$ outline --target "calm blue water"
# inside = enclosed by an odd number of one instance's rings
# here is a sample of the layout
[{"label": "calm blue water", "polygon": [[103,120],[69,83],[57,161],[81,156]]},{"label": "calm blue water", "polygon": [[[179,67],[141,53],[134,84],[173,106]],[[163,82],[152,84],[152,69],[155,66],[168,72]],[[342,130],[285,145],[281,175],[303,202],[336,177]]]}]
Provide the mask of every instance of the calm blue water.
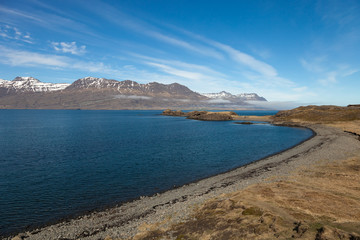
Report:
[{"label": "calm blue water", "polygon": [[[40,225],[65,217],[139,197],[141,195],[149,195],[225,171],[245,164],[290,147],[311,136],[311,131],[299,128],[280,127],[268,125],[238,125],[231,122],[209,122],[190,120],[179,117],[158,116],[161,111],[108,111],[44,110],[0,110],[0,236],[10,232],[19,231],[28,226]],[[264,111],[246,111],[246,114],[264,115]]]}]

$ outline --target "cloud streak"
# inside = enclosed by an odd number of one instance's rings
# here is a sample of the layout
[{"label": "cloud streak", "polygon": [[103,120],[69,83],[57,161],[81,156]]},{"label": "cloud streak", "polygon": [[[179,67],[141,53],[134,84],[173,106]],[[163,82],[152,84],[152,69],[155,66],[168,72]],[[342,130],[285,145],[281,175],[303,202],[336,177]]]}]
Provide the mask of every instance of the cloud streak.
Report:
[{"label": "cloud streak", "polygon": [[114,74],[118,75],[122,74],[122,72],[107,65],[101,62],[92,62],[80,61],[68,57],[49,54],[43,54],[34,52],[17,50],[11,49],[1,46],[0,47],[0,56],[1,54],[0,62],[12,66],[35,67],[46,67],[58,69],[60,68],[67,69],[76,69],[81,71],[101,73]]},{"label": "cloud streak", "polygon": [[70,53],[76,55],[80,55],[85,53],[86,51],[86,46],[83,45],[78,47],[76,44],[76,42],[52,42],[51,44],[52,46],[56,51],[66,53]]},{"label": "cloud streak", "polygon": [[102,39],[101,37],[95,34],[93,30],[89,28],[87,24],[81,23],[84,21],[74,20],[77,15],[66,15],[64,18],[63,16],[43,11],[39,8],[33,8],[28,11],[23,11],[16,9],[9,8],[4,6],[0,6],[0,21],[7,23],[11,22],[13,25],[17,25],[21,26],[24,21],[38,26],[47,30],[62,33],[71,36],[83,37],[85,40],[84,35]]},{"label": "cloud streak", "polygon": [[12,26],[6,25],[2,26],[0,26],[0,36],[6,39],[17,40],[32,44],[32,39],[29,32],[25,33],[21,32],[18,28]]},{"label": "cloud streak", "polygon": [[268,78],[273,78],[275,77],[282,78],[278,76],[277,70],[274,67],[267,63],[259,60],[252,56],[248,54],[238,50],[230,46],[220,42],[212,40],[202,36],[180,28],[164,23],[163,25],[174,30],[179,32],[187,36],[202,42],[219,50],[223,52],[234,61],[239,64],[250,69],[251,70],[259,74]]},{"label": "cloud streak", "polygon": [[169,44],[177,46],[200,54],[206,56],[212,57],[220,60],[223,59],[223,55],[218,52],[210,48],[198,45],[193,45],[188,42],[178,39],[173,37],[167,36],[161,33],[153,31],[141,29],[142,28],[138,26],[139,30],[138,32],[143,33],[149,36]]},{"label": "cloud streak", "polygon": [[330,63],[327,58],[328,57],[313,57],[311,61],[308,61],[304,59],[300,59],[300,62],[304,69],[308,71],[317,75],[317,82],[323,86],[328,86],[336,84],[344,78],[352,75],[360,71],[359,69],[352,67],[347,64],[338,64]]},{"label": "cloud streak", "polygon": [[0,6],[0,12],[1,12],[5,15],[13,15],[18,17],[22,17],[27,19],[32,20],[39,22],[44,22],[41,19],[34,16],[28,14],[21,11],[11,9],[3,7]]},{"label": "cloud streak", "polygon": [[212,42],[212,44],[227,53],[232,59],[241,64],[248,67],[254,71],[259,73],[262,75],[269,77],[275,77],[278,75],[277,72],[274,67],[266,63],[256,59],[252,56],[237,50],[227,45],[220,43],[216,42]]},{"label": "cloud streak", "polygon": [[[178,38],[174,36],[170,36],[169,34],[165,34],[160,30],[154,26],[137,18],[132,17],[106,3],[97,2],[97,8],[89,8],[89,10],[110,22],[128,30],[141,34],[173,46],[176,46],[189,51],[195,53],[205,56],[214,58],[220,60],[224,58],[220,52],[215,50],[215,49],[198,44],[191,43]],[[93,10],[96,9],[96,11]]]},{"label": "cloud streak", "polygon": [[64,67],[68,66],[68,62],[67,64],[68,59],[64,57],[60,56],[53,55],[47,54],[42,54],[33,52],[16,50],[10,49],[0,46],[0,52],[2,56],[0,59],[0,61],[8,65],[15,66],[39,66],[39,65],[43,66],[60,67]]},{"label": "cloud streak", "polygon": [[169,74],[184,78],[188,79],[199,80],[203,79],[205,78],[203,74],[195,72],[186,71],[174,68],[164,64],[162,64],[151,62],[144,62],[147,64],[158,68],[164,72]]}]

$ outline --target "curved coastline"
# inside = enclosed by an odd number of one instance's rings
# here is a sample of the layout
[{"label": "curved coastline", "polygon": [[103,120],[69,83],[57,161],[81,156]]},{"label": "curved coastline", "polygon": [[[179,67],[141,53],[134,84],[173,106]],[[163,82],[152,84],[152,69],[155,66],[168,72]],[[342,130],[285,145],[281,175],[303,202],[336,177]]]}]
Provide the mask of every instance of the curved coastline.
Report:
[{"label": "curved coastline", "polygon": [[188,217],[192,209],[199,204],[220,194],[232,192],[246,187],[252,184],[267,181],[268,177],[288,174],[294,167],[306,164],[313,163],[309,157],[303,157],[318,151],[324,150],[327,145],[332,143],[340,136],[350,139],[352,136],[339,130],[319,125],[297,124],[292,127],[304,127],[312,130],[313,134],[311,137],[290,148],[226,172],[190,183],[180,187],[156,194],[150,197],[142,197],[133,201],[101,211],[96,211],[86,215],[73,219],[68,219],[62,222],[24,233],[21,233],[28,239],[103,239],[107,236],[118,238],[131,238],[135,234],[138,227],[144,223],[154,223],[165,219],[169,216],[173,216],[171,222],[180,222]]}]

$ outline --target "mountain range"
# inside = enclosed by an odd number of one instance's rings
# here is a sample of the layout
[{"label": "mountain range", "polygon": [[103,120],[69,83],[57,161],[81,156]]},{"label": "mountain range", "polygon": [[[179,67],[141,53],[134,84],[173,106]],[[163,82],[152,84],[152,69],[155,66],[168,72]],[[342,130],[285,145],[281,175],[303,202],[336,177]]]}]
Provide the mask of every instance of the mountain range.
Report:
[{"label": "mountain range", "polygon": [[171,108],[192,109],[209,108],[207,109],[225,108],[229,108],[233,109],[246,107],[251,109],[251,104],[247,101],[266,101],[266,99],[257,95],[256,93],[245,93],[234,95],[224,91],[217,93],[210,93],[202,94],[192,91],[187,87],[178,83],[164,84],[153,82],[142,84],[129,80],[119,81],[111,79],[101,78],[87,77],[76,80],[72,84],[58,83],[44,83],[32,77],[17,77],[11,81],[0,79],[0,108],[5,109],[113,109],[158,109]]},{"label": "mountain range", "polygon": [[230,93],[225,91],[222,91],[218,93],[202,93],[202,95],[212,99],[223,99],[237,101],[268,101],[263,97],[258,96],[256,93],[242,93],[234,95]]}]

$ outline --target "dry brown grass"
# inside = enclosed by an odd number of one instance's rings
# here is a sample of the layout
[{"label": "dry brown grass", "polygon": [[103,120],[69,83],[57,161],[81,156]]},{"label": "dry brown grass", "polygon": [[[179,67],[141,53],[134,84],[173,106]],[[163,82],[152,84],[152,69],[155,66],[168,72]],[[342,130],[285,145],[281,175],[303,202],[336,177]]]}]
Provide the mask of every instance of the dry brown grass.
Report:
[{"label": "dry brown grass", "polygon": [[320,123],[330,123],[338,121],[349,121],[360,120],[360,107],[350,107],[328,106],[306,106],[304,107],[299,107],[291,110],[283,111],[278,112],[275,116],[275,121],[291,121],[295,119],[298,121],[304,121]]},{"label": "dry brown grass", "polygon": [[236,120],[253,121],[271,121],[273,120],[273,116],[267,115],[265,116],[234,116],[233,119]]},{"label": "dry brown grass", "polygon": [[141,231],[134,239],[276,239],[290,239],[294,238],[305,239],[360,239],[360,156],[331,164],[321,164],[316,166],[299,169],[290,177],[270,183],[263,183],[251,186],[244,190],[230,194],[222,195],[215,199],[209,200],[195,211],[192,219],[178,225],[174,225],[167,229],[161,229],[159,225],[147,226],[145,231]]},{"label": "dry brown grass", "polygon": [[357,134],[360,135],[360,120],[356,120],[356,121],[339,122],[335,122],[327,124],[326,125],[338,128],[344,130],[342,131],[352,132]]}]

